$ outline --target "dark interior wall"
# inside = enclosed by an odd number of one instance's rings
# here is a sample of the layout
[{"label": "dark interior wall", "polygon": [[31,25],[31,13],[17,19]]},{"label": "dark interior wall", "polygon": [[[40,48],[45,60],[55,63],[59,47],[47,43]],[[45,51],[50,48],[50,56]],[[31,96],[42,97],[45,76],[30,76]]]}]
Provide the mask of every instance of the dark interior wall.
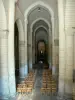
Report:
[{"label": "dark interior wall", "polygon": [[16,23],[15,22],[14,33],[14,50],[15,62],[15,71],[16,83],[17,85],[18,80],[17,80],[19,76],[19,33],[18,28]]}]

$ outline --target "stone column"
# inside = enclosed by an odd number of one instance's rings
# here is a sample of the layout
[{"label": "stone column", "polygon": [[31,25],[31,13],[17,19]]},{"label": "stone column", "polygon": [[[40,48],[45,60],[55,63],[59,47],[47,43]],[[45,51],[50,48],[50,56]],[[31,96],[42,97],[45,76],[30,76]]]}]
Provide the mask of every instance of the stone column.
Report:
[{"label": "stone column", "polygon": [[74,55],[73,57],[74,53],[74,44],[73,46],[74,39],[73,41],[74,36],[72,31],[73,30],[69,28],[67,32],[66,30],[66,67],[65,80],[65,93],[68,94],[72,94],[73,78],[73,72],[74,60],[73,62],[74,59]]},{"label": "stone column", "polygon": [[55,33],[54,21],[55,19],[53,18],[55,17],[51,18],[52,24],[52,66],[54,69],[55,65],[55,53],[54,40],[54,31]]},{"label": "stone column", "polygon": [[20,19],[19,18],[16,22],[18,27],[19,35],[19,71],[20,75],[19,73],[20,77],[21,78],[25,78],[25,54],[24,56],[25,52],[25,46],[24,33],[23,27],[22,23]]},{"label": "stone column", "polygon": [[73,100],[75,100],[75,33],[74,36],[74,60],[73,73],[73,82],[74,80],[73,85]]},{"label": "stone column", "polygon": [[74,35],[74,67],[73,65],[74,72],[75,74],[75,33]]},{"label": "stone column", "polygon": [[29,20],[25,19],[25,77],[28,73],[28,68],[27,55],[27,29],[28,21]]},{"label": "stone column", "polygon": [[52,53],[52,63],[53,61],[52,66],[52,75],[55,76],[56,66],[55,59],[56,61],[56,56],[55,51],[56,49],[53,42]]},{"label": "stone column", "polygon": [[7,63],[8,65],[7,60],[7,54],[8,56],[7,47],[7,38],[8,34],[7,29],[7,25],[5,11],[4,7],[3,2],[4,1],[0,0],[0,14],[1,12],[0,17],[0,100],[2,100],[6,99],[9,95],[9,91],[8,78],[8,66]]},{"label": "stone column", "polygon": [[59,56],[58,58],[59,54],[58,56],[59,50],[58,43],[58,39],[55,39],[54,42],[54,60],[53,58],[54,62],[53,71],[52,69],[53,73],[52,73],[57,80],[58,80],[58,65],[59,67],[58,62],[59,58],[58,60]]},{"label": "stone column", "polygon": [[32,34],[30,32],[29,41],[29,71],[33,70],[32,69]]},{"label": "stone column", "polygon": [[10,96],[12,96],[16,94],[15,80],[15,70],[14,57],[14,23],[15,9],[15,0],[9,0],[9,8],[8,19],[9,17],[8,22],[8,28],[9,32],[8,37],[8,66],[9,80],[8,82],[9,86],[9,92]]},{"label": "stone column", "polygon": [[52,64],[51,62],[52,60],[52,54],[51,56],[52,52],[52,47],[51,49],[52,41],[52,37],[51,33],[52,33],[50,29],[49,29],[48,33],[49,31],[48,41],[49,39],[48,44],[48,55],[49,53],[48,58],[49,67],[51,70],[52,65],[51,67]]},{"label": "stone column", "polygon": [[58,9],[59,23],[59,82],[58,91],[62,96],[64,94],[65,84],[64,82],[65,78],[65,60],[66,62],[65,55],[65,37],[64,24],[64,0],[58,0]]},{"label": "stone column", "polygon": [[73,74],[74,60],[74,41],[75,27],[75,1],[73,0],[66,0],[65,9],[65,26],[66,40],[66,66],[65,81],[65,93],[69,98],[71,96],[72,98],[72,94],[73,80]]},{"label": "stone column", "polygon": [[56,76],[55,75],[56,66],[55,61],[55,42],[54,44],[55,34],[54,36],[55,32],[55,18],[54,15],[52,19],[51,17],[52,23],[52,75]]},{"label": "stone column", "polygon": [[9,83],[9,78],[8,65],[7,61],[8,63],[8,56],[7,58],[8,54],[8,53],[7,49],[8,51],[7,46],[8,46],[7,42],[8,38],[7,37],[8,33],[5,31],[6,32],[1,31],[3,32],[0,31],[1,35],[0,33],[0,93],[1,97],[0,98],[2,99],[9,98],[7,97],[11,94],[9,94],[10,90]]},{"label": "stone column", "polygon": [[75,100],[75,81],[73,84],[73,100]]},{"label": "stone column", "polygon": [[[20,71],[19,69],[20,74],[20,78],[25,78],[25,54],[24,56],[25,52],[25,41],[23,40],[19,40],[19,59],[20,63],[19,61],[20,67],[19,65]],[[22,34],[21,33],[21,35],[22,35]],[[20,37],[19,36],[19,38],[20,38]]]},{"label": "stone column", "polygon": [[35,64],[36,58],[35,56],[36,50],[35,44],[37,42],[35,41],[36,39],[35,40],[36,36],[35,37],[34,32],[32,32],[32,64]]}]

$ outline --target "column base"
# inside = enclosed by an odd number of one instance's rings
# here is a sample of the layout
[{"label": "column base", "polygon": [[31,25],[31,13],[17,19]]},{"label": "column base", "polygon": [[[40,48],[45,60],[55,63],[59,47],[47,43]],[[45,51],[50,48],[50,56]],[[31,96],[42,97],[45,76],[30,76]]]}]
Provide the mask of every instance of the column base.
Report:
[{"label": "column base", "polygon": [[72,94],[62,94],[58,93],[57,98],[57,100],[72,100]]},{"label": "column base", "polygon": [[25,78],[28,74],[28,66],[29,65],[25,64],[25,73],[24,71]]},{"label": "column base", "polygon": [[52,74],[53,76],[56,75],[56,66],[52,66]]},{"label": "column base", "polygon": [[[15,81],[13,77],[14,76],[4,76],[0,78],[0,100],[7,100],[9,97],[13,97],[17,94],[16,93]],[[3,99],[4,97],[6,99]],[[2,99],[1,99],[1,98],[2,98]]]},{"label": "column base", "polygon": [[26,77],[28,73],[28,65],[27,64],[24,64],[20,65],[20,78],[22,79]]},{"label": "column base", "polygon": [[59,88],[58,86],[58,92],[60,95],[64,95],[65,91],[65,84],[64,79],[60,79],[59,77],[59,86],[58,84]]},{"label": "column base", "polygon": [[53,64],[49,63],[49,69],[52,69],[52,65]]},{"label": "column base", "polygon": [[29,72],[32,71],[32,63],[30,63],[29,66]]},{"label": "column base", "polygon": [[25,73],[25,68],[24,64],[21,64],[19,69],[20,75],[21,80],[23,78],[25,78],[24,71]]},{"label": "column base", "polygon": [[9,95],[0,95],[0,100],[16,100],[16,94],[15,94],[11,96]]},{"label": "column base", "polygon": [[65,83],[65,93],[68,94],[72,94],[73,92],[73,80],[71,79],[72,80],[67,80],[66,78]]},{"label": "column base", "polygon": [[9,94],[9,82],[8,84],[9,80],[8,82],[8,76],[2,76],[0,79],[0,96],[4,95],[8,96]]}]

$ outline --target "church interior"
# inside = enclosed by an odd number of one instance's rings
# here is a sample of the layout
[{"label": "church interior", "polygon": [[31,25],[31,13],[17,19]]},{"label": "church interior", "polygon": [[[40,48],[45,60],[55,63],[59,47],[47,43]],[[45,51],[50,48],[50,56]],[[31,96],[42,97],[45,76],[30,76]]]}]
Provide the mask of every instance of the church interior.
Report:
[{"label": "church interior", "polygon": [[0,0],[0,100],[75,100],[75,0]]}]

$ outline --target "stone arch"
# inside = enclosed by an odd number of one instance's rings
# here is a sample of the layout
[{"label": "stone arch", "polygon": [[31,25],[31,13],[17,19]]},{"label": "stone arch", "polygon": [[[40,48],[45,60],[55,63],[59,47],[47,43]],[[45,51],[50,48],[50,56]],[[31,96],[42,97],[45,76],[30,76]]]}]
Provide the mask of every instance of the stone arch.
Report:
[{"label": "stone arch", "polygon": [[48,35],[48,30],[45,26],[41,25],[37,27],[34,31],[35,37],[36,35],[37,30],[39,30],[39,28],[43,28],[46,32],[46,36],[48,37],[49,33]]},{"label": "stone arch", "polygon": [[32,31],[34,30],[32,30],[35,23],[39,21],[40,20],[44,21],[48,26],[49,28],[49,34],[51,30],[51,26],[49,22],[44,18],[40,18],[42,17],[39,18],[34,21],[33,20],[33,24],[32,22],[30,29],[32,34]]},{"label": "stone arch", "polygon": [[17,20],[15,21],[17,25],[19,33],[19,65],[20,63],[19,68],[20,78],[24,78],[24,77],[27,72],[26,70],[28,69],[25,69],[25,65],[23,64],[25,64],[24,59],[25,61],[25,55],[22,54],[25,54],[25,41],[24,34],[25,36],[23,26],[22,22],[20,18],[17,18],[19,19],[15,19]]},{"label": "stone arch", "polygon": [[34,35],[35,33],[38,29],[42,27],[43,28],[48,32],[47,28],[45,26],[42,25],[38,26],[34,31]]},{"label": "stone arch", "polygon": [[37,7],[35,6],[39,6],[39,5],[43,7],[48,10],[48,11],[53,19],[54,15],[54,13],[52,9],[51,9],[49,5],[41,1],[38,1],[36,2],[30,6],[29,7],[25,12],[24,17],[25,15],[25,19],[27,19],[29,12],[30,12],[35,8]]},{"label": "stone arch", "polygon": [[24,36],[24,32],[22,22],[20,18],[17,18],[19,19],[15,19],[17,20],[15,21],[18,27],[20,39],[21,41],[24,37],[23,34]]},{"label": "stone arch", "polygon": [[[47,33],[43,34],[45,35],[46,40],[44,41],[48,41],[48,33],[48,29],[42,25],[41,25],[35,29],[34,32],[36,38],[38,34],[37,35],[37,31],[41,28]],[[47,38],[46,38],[46,37],[47,37]]]},{"label": "stone arch", "polygon": [[[24,18],[25,24],[25,34],[27,38],[27,29],[28,19],[27,19],[29,12],[31,12],[34,8],[35,10],[36,6],[40,6],[39,5],[43,7],[48,10],[48,11],[51,16],[51,20],[52,26],[51,24],[52,28],[51,26],[52,30],[52,31],[49,32],[52,33],[52,37],[54,37],[54,13],[50,6],[44,2],[40,1],[38,1],[36,2],[27,8],[27,9],[24,14],[25,20]],[[46,20],[43,18],[42,18],[42,19]],[[39,19],[40,19],[40,18],[39,17]],[[37,20],[37,19],[36,18],[36,20]],[[31,24],[31,26],[32,26],[32,25]]]},{"label": "stone arch", "polygon": [[[32,33],[34,34],[35,37],[35,33],[33,33],[33,27],[36,22],[38,22],[40,20],[44,21],[48,26],[49,27],[49,30],[47,29],[48,32],[49,34],[49,37],[52,35],[50,33],[53,33],[51,32],[51,26],[50,23],[45,18],[41,18],[41,17],[35,20],[35,21],[33,21],[33,23],[31,24],[30,31],[31,31],[31,35],[32,35]],[[36,51],[34,50],[34,52]],[[34,58],[34,57],[33,58]],[[34,60],[35,60],[35,59]]]}]

